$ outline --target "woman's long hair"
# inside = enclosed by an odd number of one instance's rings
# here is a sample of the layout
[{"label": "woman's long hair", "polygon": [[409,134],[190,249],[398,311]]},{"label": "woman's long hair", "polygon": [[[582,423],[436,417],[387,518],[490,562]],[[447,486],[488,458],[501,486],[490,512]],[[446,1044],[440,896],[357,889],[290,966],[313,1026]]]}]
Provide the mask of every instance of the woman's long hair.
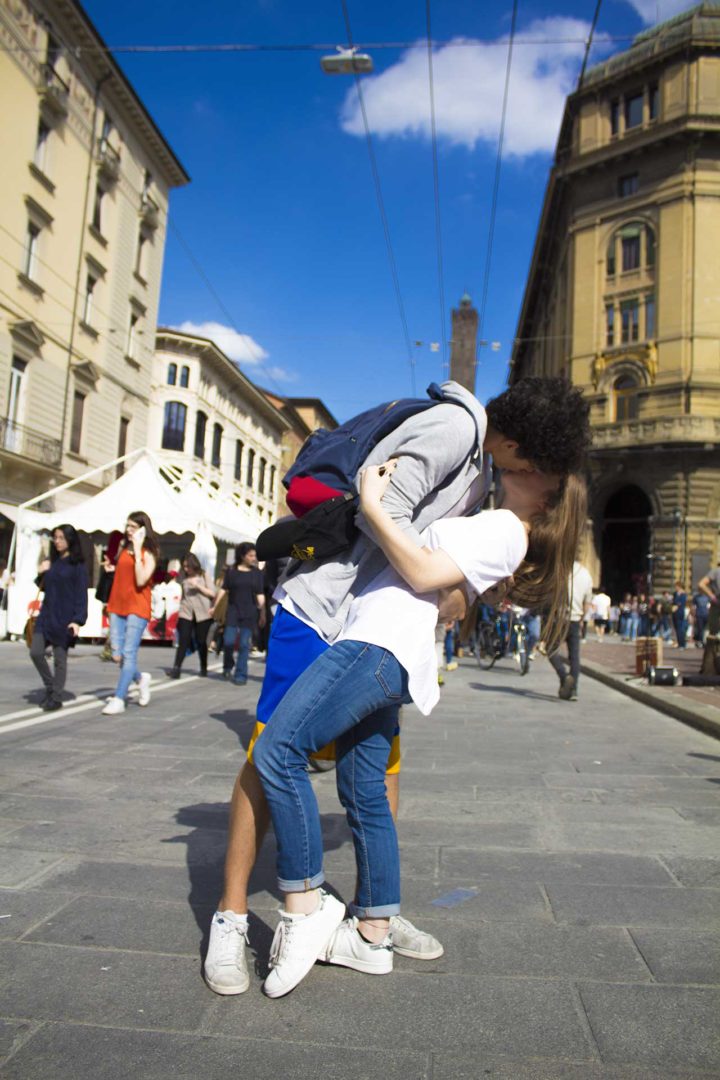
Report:
[{"label": "woman's long hair", "polygon": [[195,553],[189,552],[184,555],[182,562],[183,569],[187,566],[189,572],[189,576],[203,576],[203,568]]},{"label": "woman's long hair", "polygon": [[[144,527],[146,534],[143,544],[143,550],[150,552],[157,560],[160,554],[160,549],[158,541],[153,529],[151,521],[148,515],[142,511],[131,512],[127,516],[127,520],[132,521],[138,525]],[[124,545],[127,546],[127,540]]]},{"label": "woman's long hair", "polygon": [[[69,563],[76,565],[84,562],[84,557],[81,546],[79,534],[73,526],[67,523],[56,526],[52,531],[53,536],[56,531],[60,531],[64,536],[68,546],[68,553],[67,558]],[[50,558],[51,562],[55,562],[60,556],[53,544],[50,551]]]},{"label": "woman's long hair", "polygon": [[548,654],[555,652],[566,636],[570,617],[569,590],[570,578],[587,517],[587,488],[584,480],[579,474],[569,474],[552,506],[531,520],[528,550],[524,560],[514,575],[514,583],[510,591],[512,601],[544,614],[543,638]]}]

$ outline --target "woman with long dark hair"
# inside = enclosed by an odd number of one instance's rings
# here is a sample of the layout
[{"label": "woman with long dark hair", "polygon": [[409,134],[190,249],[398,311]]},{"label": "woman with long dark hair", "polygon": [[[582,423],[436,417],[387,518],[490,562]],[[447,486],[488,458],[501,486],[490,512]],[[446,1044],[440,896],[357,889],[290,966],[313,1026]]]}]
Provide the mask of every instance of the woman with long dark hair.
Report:
[{"label": "woman with long dark hair", "polygon": [[[30,656],[43,682],[46,694],[41,707],[47,711],[62,709],[62,694],[66,682],[68,649],[75,645],[80,628],[87,621],[87,603],[88,577],[77,531],[70,524],[62,524],[53,530],[51,556],[40,564],[37,583],[44,593],[43,604],[34,628],[30,651]],[[53,653],[54,673],[50,669],[46,654],[50,648]]]},{"label": "woman with long dark hair", "polygon": [[151,587],[159,555],[159,546],[149,517],[145,512],[139,511],[128,514],[107,607],[110,620],[110,635],[113,660],[121,665],[119,679],[114,693],[102,711],[104,715],[117,715],[125,710],[128,691],[133,681],[139,684],[138,704],[144,706],[150,703],[150,673],[138,671],[137,658],[142,637],[151,615]]},{"label": "woman with long dark hair", "polygon": [[170,678],[179,679],[183,661],[191,644],[194,635],[200,662],[200,676],[207,677],[208,644],[207,637],[212,621],[210,612],[216,592],[213,580],[203,569],[199,560],[193,552],[187,552],[182,561],[183,576],[181,580],[182,594],[177,623],[178,644],[174,666],[170,672]]},{"label": "woman with long dark hair", "polygon": [[[268,996],[279,997],[291,991],[319,959],[376,975],[393,970],[389,920],[400,912],[400,874],[396,830],[387,799],[385,775],[400,704],[411,699],[427,715],[439,698],[434,640],[439,590],[461,587],[478,595],[499,582],[514,577],[509,596],[514,602],[546,613],[544,637],[550,652],[564,637],[569,616],[567,583],[586,517],[586,489],[581,478],[571,475],[565,479],[524,472],[504,472],[502,479],[502,508],[471,517],[442,520],[426,529],[423,548],[417,547],[384,510],[381,500],[396,464],[391,461],[362,473],[361,508],[391,566],[353,600],[343,632],[288,690],[254,745],[253,758],[270,808],[278,847],[278,884],[286,899],[271,950],[271,969],[263,988]],[[335,739],[338,793],[347,815],[355,847],[358,883],[351,919],[343,921],[344,905],[323,890],[323,846],[318,807],[308,775],[308,756]]]}]

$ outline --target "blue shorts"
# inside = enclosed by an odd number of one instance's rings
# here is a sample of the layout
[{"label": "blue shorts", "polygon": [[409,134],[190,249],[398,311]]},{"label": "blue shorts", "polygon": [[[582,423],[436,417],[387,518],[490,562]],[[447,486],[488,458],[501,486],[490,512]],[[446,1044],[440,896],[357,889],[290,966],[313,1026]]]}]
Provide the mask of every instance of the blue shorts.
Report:
[{"label": "blue shorts", "polygon": [[[296,680],[329,646],[314,629],[279,606],[273,618],[268,645],[266,669],[256,711],[257,722],[253,731],[248,749],[248,760],[252,762],[252,749],[257,738],[289,688]],[[398,773],[400,766],[399,726],[395,733],[388,763],[387,773]],[[313,757],[328,760],[335,760],[334,743],[318,751]]]}]

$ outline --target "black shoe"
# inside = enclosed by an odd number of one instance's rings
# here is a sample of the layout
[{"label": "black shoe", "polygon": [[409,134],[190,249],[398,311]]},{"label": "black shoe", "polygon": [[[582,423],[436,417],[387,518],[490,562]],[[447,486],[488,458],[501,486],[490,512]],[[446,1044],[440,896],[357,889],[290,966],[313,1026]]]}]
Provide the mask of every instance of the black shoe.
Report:
[{"label": "black shoe", "polygon": [[198,672],[199,677],[207,677],[208,674],[207,669],[202,669]]},{"label": "black shoe", "polygon": [[48,697],[42,705],[43,710],[48,712],[57,711],[63,708],[63,702],[53,697]]},{"label": "black shoe", "polygon": [[169,678],[174,679],[180,679],[180,668],[174,667],[168,673]]},{"label": "black shoe", "polygon": [[570,700],[575,690],[575,679],[569,674],[562,678],[560,687],[558,693],[559,698],[563,700]]},{"label": "black shoe", "polygon": [[233,678],[232,671],[223,671],[222,675],[223,679],[230,681]]}]

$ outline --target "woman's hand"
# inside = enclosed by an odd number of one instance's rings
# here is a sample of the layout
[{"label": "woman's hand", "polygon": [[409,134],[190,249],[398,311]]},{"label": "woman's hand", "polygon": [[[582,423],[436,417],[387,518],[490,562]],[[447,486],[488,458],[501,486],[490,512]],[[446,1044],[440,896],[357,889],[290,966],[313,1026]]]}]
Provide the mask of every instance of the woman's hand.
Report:
[{"label": "woman's hand", "polygon": [[80,625],[76,623],[72,622],[68,624],[68,629],[70,630],[74,637],[78,637],[80,629]]},{"label": "woman's hand", "polygon": [[38,569],[38,573],[42,574],[48,571],[51,567],[51,563],[49,559],[43,559],[39,565]]},{"label": "woman's hand", "polygon": [[107,555],[104,555],[102,561],[102,568],[105,572],[110,573],[115,573],[115,565],[110,559]]},{"label": "woman's hand", "polygon": [[146,537],[146,532],[145,527],[141,526],[134,531],[131,539],[132,545],[136,554],[142,550],[142,547]]},{"label": "woman's hand", "polygon": [[364,511],[370,507],[379,505],[385,492],[389,485],[397,464],[397,459],[392,459],[378,466],[370,466],[362,471],[360,481],[360,505]]}]

